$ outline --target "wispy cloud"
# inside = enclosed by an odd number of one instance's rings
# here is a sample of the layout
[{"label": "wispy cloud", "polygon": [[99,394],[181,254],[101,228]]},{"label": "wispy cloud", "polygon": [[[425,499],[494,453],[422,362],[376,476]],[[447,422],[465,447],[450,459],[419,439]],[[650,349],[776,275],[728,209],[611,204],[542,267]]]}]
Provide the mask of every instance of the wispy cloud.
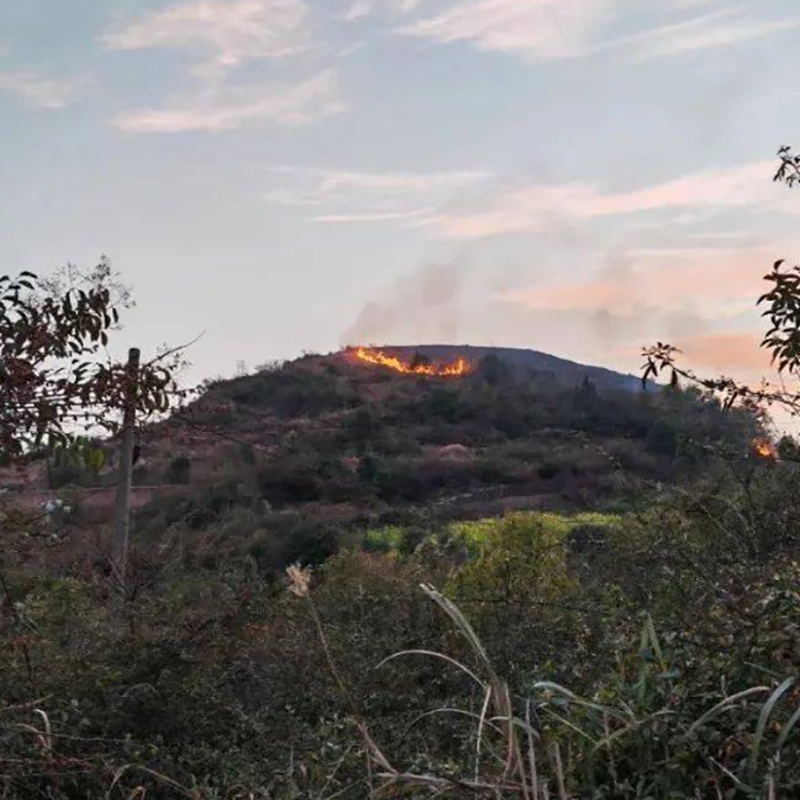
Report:
[{"label": "wispy cloud", "polygon": [[505,52],[528,58],[559,58],[579,55],[586,49],[595,26],[602,21],[607,13],[620,0],[472,0],[452,5],[439,14],[418,20],[399,29],[402,34],[445,43],[460,41],[471,43],[479,49]]},{"label": "wispy cloud", "polygon": [[774,249],[757,247],[748,249],[710,248],[641,249],[627,252],[623,263],[580,279],[547,281],[535,287],[510,290],[501,294],[500,299],[532,309],[596,311],[606,310],[623,315],[633,315],[654,307],[662,310],[702,310],[711,317],[735,316],[752,307],[762,285],[763,276],[774,259]]},{"label": "wispy cloud", "polygon": [[466,42],[481,50],[507,53],[528,60],[543,60],[578,57],[609,50],[628,49],[637,60],[676,55],[687,52],[733,45],[800,26],[800,17],[788,19],[770,19],[746,13],[738,8],[725,8],[674,22],[675,14],[691,13],[695,7],[710,4],[704,1],[653,3],[648,7],[650,26],[631,35],[615,39],[608,39],[608,28],[624,9],[634,7],[632,0],[470,0],[452,4],[438,14],[414,20],[398,29],[401,34],[442,43]]},{"label": "wispy cloud", "polygon": [[74,102],[86,81],[82,79],[59,79],[43,77],[32,71],[22,71],[6,72],[0,71],[0,94],[5,93],[16,97],[38,108],[54,110],[62,109]]},{"label": "wispy cloud", "polygon": [[[390,194],[425,192],[443,189],[448,190],[467,185],[491,177],[492,173],[484,170],[472,170],[419,173],[411,172],[369,172],[332,169],[318,169],[303,167],[277,167],[272,170],[277,174],[293,176],[304,183],[309,183],[313,186],[305,194],[299,193],[299,198],[314,198],[316,202],[325,202],[340,196],[345,192],[353,190],[362,190],[392,193]],[[290,195],[284,195],[285,202],[291,203]],[[277,199],[269,196],[268,199]]]},{"label": "wispy cloud", "polygon": [[797,210],[795,199],[786,194],[778,195],[769,179],[774,171],[772,162],[758,162],[734,168],[700,172],[654,186],[623,192],[607,192],[594,185],[582,183],[547,185],[538,184],[500,193],[482,207],[471,209],[449,211],[427,220],[447,238],[474,239],[503,234],[545,230],[561,222],[627,215],[646,212],[685,210],[693,211],[761,205],[770,206],[781,204],[783,210]]},{"label": "wispy cloud", "polygon": [[303,0],[187,0],[149,13],[106,33],[102,40],[108,49],[134,51],[152,48],[186,49],[200,53],[203,59],[190,70],[197,80],[197,88],[184,97],[173,98],[157,106],[128,110],[112,118],[112,125],[126,132],[145,133],[219,132],[236,130],[254,124],[285,126],[306,125],[343,112],[347,107],[341,96],[338,72],[334,69],[321,69],[316,75],[266,83],[251,73],[233,76],[233,72],[254,61],[284,59],[306,51],[312,46],[308,4]]},{"label": "wispy cloud", "polygon": [[681,342],[681,349],[688,364],[696,368],[726,374],[732,373],[747,374],[756,381],[765,375],[774,375],[775,371],[767,351],[759,346],[763,337],[756,331],[737,331],[733,332],[717,332],[688,338]]},{"label": "wispy cloud", "polygon": [[643,61],[715,48],[731,46],[769,35],[795,29],[800,27],[800,17],[774,20],[764,20],[749,16],[736,9],[725,9],[677,23],[666,25],[612,43],[597,49],[631,48],[636,60]]},{"label": "wispy cloud", "polygon": [[424,0],[353,0],[342,16],[346,21],[355,21],[370,16],[380,9],[387,9],[391,12],[398,14],[409,13],[418,7]]},{"label": "wispy cloud", "polygon": [[279,167],[272,170],[281,184],[264,193],[264,199],[279,205],[317,207],[326,211],[313,217],[313,221],[327,224],[387,221],[418,221],[436,214],[440,205],[456,193],[490,178],[493,174],[484,170],[469,170],[420,173],[410,172],[365,172],[330,169],[315,169],[300,167]]},{"label": "wispy cloud", "polygon": [[107,32],[101,41],[111,50],[140,50],[150,48],[195,48],[210,54],[210,59],[201,66],[200,71],[224,71],[255,59],[282,58],[309,47],[309,35],[306,24],[308,9],[303,0],[191,0],[152,12],[139,19]]},{"label": "wispy cloud", "polygon": [[234,130],[249,124],[261,123],[282,126],[293,126],[309,124],[343,111],[346,107],[339,96],[337,75],[332,71],[324,71],[309,79],[290,85],[265,85],[242,88],[224,88],[202,93],[189,103],[179,103],[172,107],[148,108],[121,113],[111,122],[122,131],[137,133],[178,133],[191,131],[214,132]]},{"label": "wispy cloud", "polygon": [[642,346],[661,339],[680,347],[684,364],[706,372],[732,374],[744,380],[756,381],[770,372],[769,360],[758,346],[764,330],[754,301],[764,290],[763,276],[768,272],[777,252],[791,249],[792,241],[784,240],[775,245],[744,248],[682,248],[629,250],[606,257],[593,271],[561,276],[550,274],[529,285],[500,291],[495,296],[510,318],[529,320],[547,319],[558,329],[565,326],[580,332],[577,353],[597,347],[597,359],[635,366]]},{"label": "wispy cloud", "polygon": [[322,215],[314,218],[314,222],[326,224],[343,224],[385,222],[407,221],[426,216],[436,210],[432,206],[415,210],[400,212],[374,213],[352,214],[338,214]]}]

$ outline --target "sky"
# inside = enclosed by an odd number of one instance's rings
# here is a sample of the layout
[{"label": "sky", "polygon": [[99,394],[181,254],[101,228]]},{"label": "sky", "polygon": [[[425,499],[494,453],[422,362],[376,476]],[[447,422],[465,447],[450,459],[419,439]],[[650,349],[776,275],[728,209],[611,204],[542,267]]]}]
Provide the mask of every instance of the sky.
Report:
[{"label": "sky", "polygon": [[192,378],[232,375],[237,368],[358,343],[464,343],[528,347],[580,361],[637,372],[642,346],[661,340],[680,346],[688,363],[702,372],[755,380],[768,373],[768,359],[757,347],[764,326],[753,303],[774,260],[800,258],[800,193],[773,183],[776,149],[800,133],[797,75],[800,7],[792,0],[354,0],[0,0],[0,255],[5,273],[27,269],[44,275],[69,262],[88,269],[105,254],[134,289],[137,302],[116,342],[150,352],[204,335],[189,351]]}]

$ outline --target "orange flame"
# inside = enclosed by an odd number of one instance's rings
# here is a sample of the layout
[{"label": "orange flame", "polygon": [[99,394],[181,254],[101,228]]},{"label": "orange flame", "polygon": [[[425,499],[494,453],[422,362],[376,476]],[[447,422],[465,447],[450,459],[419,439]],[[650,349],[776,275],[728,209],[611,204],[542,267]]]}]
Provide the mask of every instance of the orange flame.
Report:
[{"label": "orange flame", "polygon": [[404,364],[399,358],[387,354],[379,350],[368,349],[362,346],[357,348],[354,352],[355,357],[363,362],[388,368],[403,374],[412,374],[435,377],[454,377],[463,376],[472,372],[472,367],[469,361],[461,357],[449,364],[440,365],[426,364]]},{"label": "orange flame", "polygon": [[753,448],[756,455],[761,458],[772,461],[776,461],[780,458],[776,447],[768,440],[759,438],[752,441]]}]

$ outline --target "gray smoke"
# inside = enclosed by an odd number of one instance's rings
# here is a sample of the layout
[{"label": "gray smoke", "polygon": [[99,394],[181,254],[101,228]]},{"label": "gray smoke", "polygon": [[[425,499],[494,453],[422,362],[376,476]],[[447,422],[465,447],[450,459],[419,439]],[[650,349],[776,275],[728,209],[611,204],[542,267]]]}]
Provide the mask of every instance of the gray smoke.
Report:
[{"label": "gray smoke", "polygon": [[382,298],[368,302],[364,307],[353,324],[343,334],[343,344],[434,343],[455,343],[460,332],[462,314],[461,307],[466,269],[452,264],[432,264],[425,267],[417,273],[401,277],[387,290]]}]

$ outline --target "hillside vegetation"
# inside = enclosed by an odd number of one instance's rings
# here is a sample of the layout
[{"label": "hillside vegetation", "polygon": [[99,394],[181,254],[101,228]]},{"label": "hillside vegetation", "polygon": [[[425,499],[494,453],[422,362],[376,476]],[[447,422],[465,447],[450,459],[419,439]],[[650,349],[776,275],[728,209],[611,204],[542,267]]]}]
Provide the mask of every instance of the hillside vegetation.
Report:
[{"label": "hillside vegetation", "polygon": [[142,538],[152,542],[173,524],[199,531],[239,530],[230,541],[241,547],[244,528],[256,539],[255,550],[280,549],[274,540],[286,538],[287,553],[274,566],[281,570],[288,559],[318,560],[331,554],[352,531],[385,524],[423,524],[475,518],[517,510],[576,510],[623,505],[633,483],[687,482],[703,472],[716,455],[746,456],[761,428],[754,418],[741,412],[723,413],[719,404],[694,391],[648,389],[605,370],[603,389],[573,365],[567,373],[541,372],[488,351],[465,378],[434,378],[400,375],[383,368],[356,363],[345,353],[326,357],[310,356],[285,364],[265,367],[253,375],[210,384],[201,398],[167,424],[150,429],[142,439],[143,460],[134,479],[141,484],[177,484],[187,487],[140,513],[137,522]]},{"label": "hillside vegetation", "polygon": [[[181,490],[136,513],[129,585],[121,598],[107,566],[107,532],[81,512],[82,489],[59,489],[77,511],[33,517],[6,505],[3,525],[13,533],[4,553],[0,678],[0,785],[11,798],[311,798],[459,794],[531,798],[652,798],[757,796],[779,786],[787,798],[800,789],[796,670],[798,662],[798,474],[793,462],[761,457],[752,448],[762,424],[745,410],[725,413],[711,397],[677,388],[644,391],[534,370],[488,352],[469,375],[456,379],[418,378],[354,363],[348,355],[312,356],[209,386],[190,408],[145,431],[137,481],[151,485],[166,482]],[[51,479],[68,465],[87,487],[107,480],[105,467],[75,455],[50,464]],[[284,569],[292,564],[292,591],[287,593]]]},{"label": "hillside vegetation", "polygon": [[[800,487],[793,465],[754,462],[686,493],[665,490],[627,511],[579,514],[527,512],[468,522],[371,528],[355,536],[309,578],[300,575],[299,599],[263,570],[272,532],[265,528],[254,549],[253,523],[217,528],[213,546],[185,524],[164,530],[156,546],[137,552],[131,599],[121,606],[97,559],[61,544],[49,550],[45,571],[22,558],[8,567],[7,581],[16,603],[17,622],[6,621],[0,679],[4,760],[0,775],[10,797],[85,797],[128,796],[139,787],[150,797],[234,798],[368,796],[377,785],[405,794],[473,793],[470,781],[516,797],[535,779],[539,797],[621,798],[742,797],[779,784],[790,798],[799,788],[796,674],[798,659],[798,522],[793,496]],[[511,739],[503,718],[515,716],[519,737]],[[444,595],[419,590],[419,584],[436,586]]]}]

